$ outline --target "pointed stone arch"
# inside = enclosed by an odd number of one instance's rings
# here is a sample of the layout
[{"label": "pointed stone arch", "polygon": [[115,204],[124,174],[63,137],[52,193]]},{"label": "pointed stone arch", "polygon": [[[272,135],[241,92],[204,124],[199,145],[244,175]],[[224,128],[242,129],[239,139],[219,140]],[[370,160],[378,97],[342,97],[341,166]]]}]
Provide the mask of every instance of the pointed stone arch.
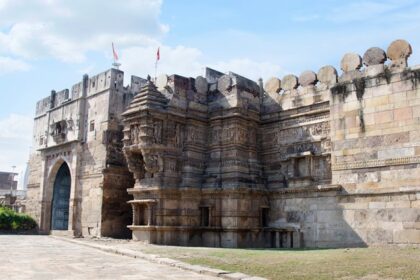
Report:
[{"label": "pointed stone arch", "polygon": [[[51,230],[68,230],[71,219],[70,202],[72,184],[74,180],[70,163],[62,157],[58,157],[51,165],[51,166],[47,172],[46,180],[44,184],[43,197],[43,211],[41,225],[42,232],[48,232]],[[54,203],[54,191],[64,176],[65,181],[60,183],[65,183],[65,189],[61,202],[56,199]],[[64,220],[68,223],[64,222],[61,226],[57,226],[57,224],[52,222],[56,217],[61,214],[57,213],[57,208],[53,208],[60,204],[63,212],[62,214],[67,215]],[[56,191],[57,195],[59,191]]]},{"label": "pointed stone arch", "polygon": [[68,230],[69,220],[70,195],[71,183],[71,178],[70,169],[67,164],[63,162],[57,172],[54,180],[53,189],[52,201],[51,206],[51,223],[50,221],[51,230]]}]

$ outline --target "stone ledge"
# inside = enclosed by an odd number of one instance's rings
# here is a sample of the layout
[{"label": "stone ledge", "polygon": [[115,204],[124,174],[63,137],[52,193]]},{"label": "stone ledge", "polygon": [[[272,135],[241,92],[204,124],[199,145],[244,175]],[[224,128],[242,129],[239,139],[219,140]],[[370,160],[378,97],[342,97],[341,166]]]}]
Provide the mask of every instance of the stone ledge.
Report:
[{"label": "stone ledge", "polygon": [[358,161],[345,163],[333,164],[332,167],[332,171],[336,171],[352,169],[374,168],[376,167],[391,166],[398,165],[415,164],[420,163],[420,157],[418,156],[415,156],[411,157],[405,157],[388,159],[380,160],[374,160]]},{"label": "stone ledge", "polygon": [[197,265],[193,265],[179,261],[167,258],[161,257],[151,254],[147,254],[142,252],[129,249],[121,249],[116,247],[104,245],[96,244],[92,244],[78,240],[68,238],[59,236],[50,236],[63,241],[69,242],[88,247],[100,250],[106,252],[130,257],[143,259],[153,263],[156,263],[176,267],[183,270],[192,271],[197,273],[226,279],[245,280],[265,280],[266,278],[252,276],[238,272],[232,272],[216,269],[206,267]]}]

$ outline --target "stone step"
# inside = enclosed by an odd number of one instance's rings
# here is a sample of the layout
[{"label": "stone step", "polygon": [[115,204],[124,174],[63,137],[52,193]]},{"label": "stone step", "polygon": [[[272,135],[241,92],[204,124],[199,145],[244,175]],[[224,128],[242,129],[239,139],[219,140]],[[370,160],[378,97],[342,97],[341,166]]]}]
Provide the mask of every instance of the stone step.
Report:
[{"label": "stone step", "polygon": [[72,230],[51,230],[49,233],[50,235],[57,236],[70,237],[74,237],[74,231]]}]

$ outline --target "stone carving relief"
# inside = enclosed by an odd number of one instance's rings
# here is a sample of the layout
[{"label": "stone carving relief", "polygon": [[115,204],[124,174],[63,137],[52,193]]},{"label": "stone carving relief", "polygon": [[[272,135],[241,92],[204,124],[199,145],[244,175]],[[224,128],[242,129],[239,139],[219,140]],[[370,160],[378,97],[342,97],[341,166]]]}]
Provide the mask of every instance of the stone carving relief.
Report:
[{"label": "stone carving relief", "polygon": [[162,142],[162,132],[163,122],[160,120],[155,120],[154,123],[153,128],[153,132],[154,142],[157,144],[161,144]]},{"label": "stone carving relief", "polygon": [[141,153],[128,152],[126,151],[125,153],[128,167],[130,171],[131,172],[132,172],[136,181],[137,182],[145,177],[145,169],[143,157]]},{"label": "stone carving relief", "polygon": [[202,129],[203,128],[190,126],[187,130],[187,141],[188,143],[203,144],[205,143],[205,131]]},{"label": "stone carving relief", "polygon": [[147,152],[143,154],[144,160],[144,166],[147,173],[146,175],[153,176],[153,174],[164,171],[163,170],[163,160],[161,156],[157,153]]},{"label": "stone carving relief", "polygon": [[254,129],[250,134],[249,131],[241,127],[229,126],[230,127],[220,128],[216,128],[211,131],[211,143],[213,144],[217,144],[221,142],[224,143],[236,143],[234,144],[246,143],[251,138],[253,143],[257,140],[255,138],[256,132]]},{"label": "stone carving relief", "polygon": [[298,127],[280,130],[270,133],[263,134],[263,140],[265,143],[269,143],[273,145],[278,145],[290,143],[293,143],[297,141],[311,140],[315,137],[328,137],[330,131],[330,127],[328,122],[321,122],[311,125]]},{"label": "stone carving relief", "polygon": [[139,124],[135,124],[130,126],[130,139],[131,144],[139,144],[140,142],[139,140],[140,128]]},{"label": "stone carving relief", "polygon": [[167,124],[166,132],[167,142],[177,147],[182,147],[183,143],[183,125],[173,121],[168,121]]}]

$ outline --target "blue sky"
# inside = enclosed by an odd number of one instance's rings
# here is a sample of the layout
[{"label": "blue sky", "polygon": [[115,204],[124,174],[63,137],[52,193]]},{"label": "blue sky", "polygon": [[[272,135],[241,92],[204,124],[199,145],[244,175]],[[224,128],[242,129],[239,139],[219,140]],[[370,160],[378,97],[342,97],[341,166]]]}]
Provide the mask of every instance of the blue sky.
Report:
[{"label": "blue sky", "polygon": [[10,170],[12,165],[18,165],[18,171],[23,172],[31,144],[32,120],[36,101],[48,95],[51,90],[67,88],[81,79],[84,72],[92,75],[109,68],[112,62],[111,41],[115,43],[128,84],[128,75],[134,74],[144,77],[153,73],[156,48],[161,47],[161,58],[158,72],[170,74],[176,73],[194,77],[202,74],[206,65],[224,72],[233,71],[253,79],[279,77],[292,73],[297,75],[307,69],[316,71],[324,65],[331,64],[337,68],[342,57],[346,52],[356,52],[361,55],[370,47],[376,46],[385,49],[393,40],[401,38],[408,40],[414,49],[408,64],[413,65],[420,63],[420,1],[404,0],[328,1],[286,1],[264,0],[255,1],[223,0],[204,1],[182,0],[128,0],[122,1],[95,0],[0,0],[0,170]]}]

